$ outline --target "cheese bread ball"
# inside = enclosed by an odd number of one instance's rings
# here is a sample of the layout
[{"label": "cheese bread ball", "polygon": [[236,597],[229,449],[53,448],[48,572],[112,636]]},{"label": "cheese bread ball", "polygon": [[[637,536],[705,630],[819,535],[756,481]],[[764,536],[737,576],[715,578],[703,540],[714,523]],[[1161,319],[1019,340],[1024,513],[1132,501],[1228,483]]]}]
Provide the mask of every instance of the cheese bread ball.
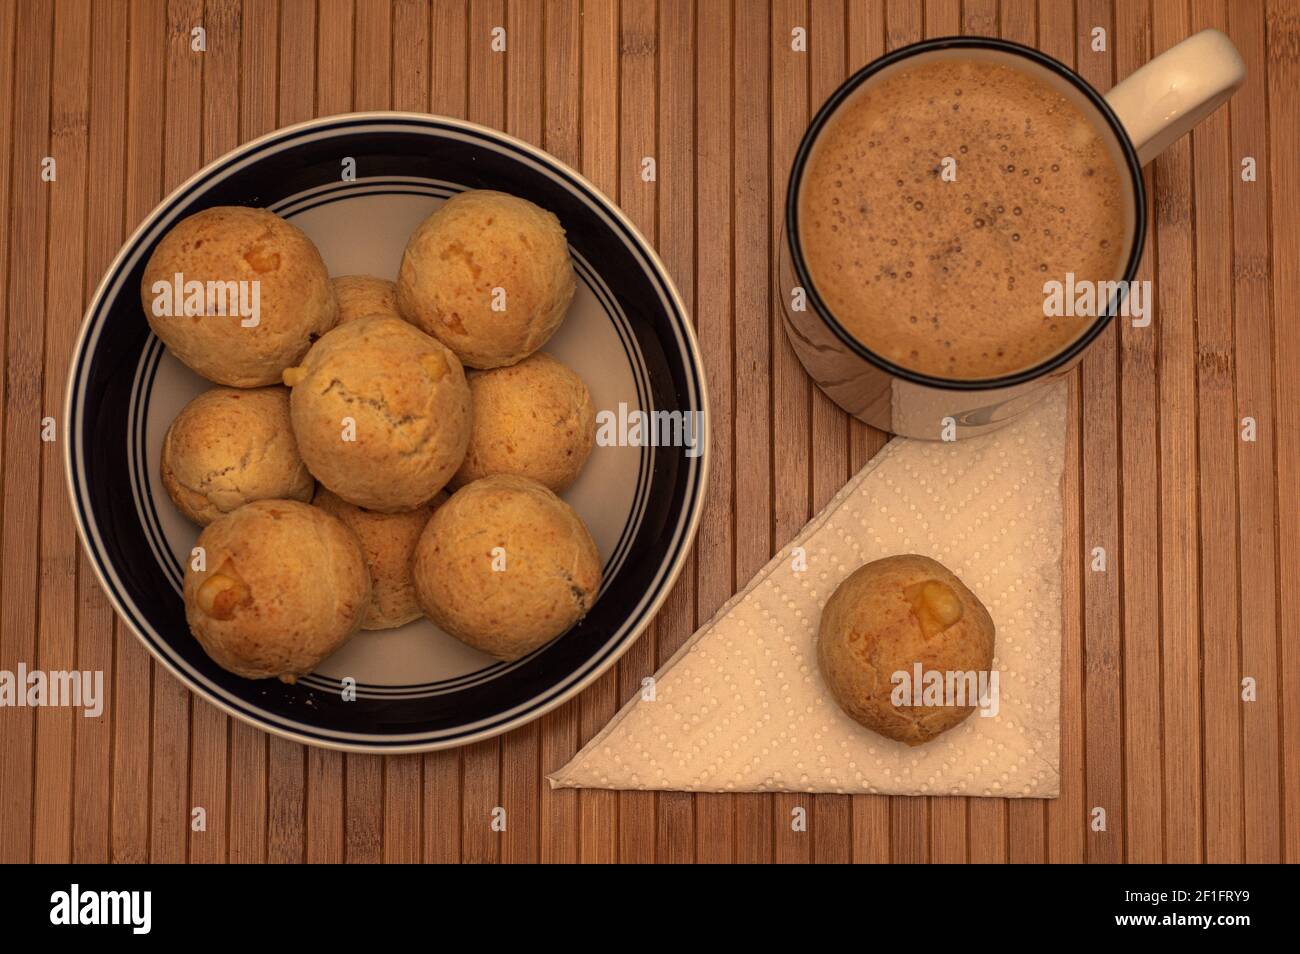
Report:
[{"label": "cheese bread ball", "polygon": [[583,522],[566,503],[537,482],[507,474],[480,479],[459,490],[434,513],[417,544],[413,569],[417,599],[427,615],[447,633],[488,654],[509,661],[523,657],[568,630],[590,610],[601,582],[601,561],[595,545]]},{"label": "cheese bread ball", "polygon": [[339,323],[374,315],[396,318],[401,318],[396,301],[396,283],[372,276],[355,275],[336,277],[331,282],[339,304]]},{"label": "cheese bread ball", "polygon": [[469,374],[473,408],[473,425],[465,459],[451,482],[454,488],[493,474],[513,474],[534,479],[558,494],[575,480],[591,452],[595,439],[595,414],[588,389],[580,377],[560,361],[541,351],[514,365]]},{"label": "cheese bread ball", "polygon": [[392,318],[366,317],[343,324],[319,339],[299,366],[285,371],[284,382],[291,386],[291,421],[302,457],[314,477],[341,498],[357,506],[384,512],[411,510],[428,502],[442,489],[461,464],[469,438],[471,420],[470,393],[461,364],[450,350],[408,323]]},{"label": "cheese bread ball", "polygon": [[430,503],[413,510],[389,514],[365,510],[346,502],[325,488],[320,488],[312,503],[341,521],[357,535],[371,577],[371,599],[361,629],[378,630],[402,626],[423,615],[416,599],[412,574],[412,560],[416,544],[431,514],[447,497],[441,493]]},{"label": "cheese bread ball", "polygon": [[818,642],[818,660],[823,677],[834,698],[852,719],[886,737],[917,747],[966,720],[979,699],[969,695],[970,705],[893,705],[894,673],[903,672],[913,681],[918,662],[923,673],[939,672],[947,682],[947,672],[986,673],[992,669],[995,634],[994,623],[984,606],[956,575],[938,562],[920,555],[901,555],[878,560],[860,567],[843,581],[823,607]]},{"label": "cheese bread ball", "polygon": [[[283,370],[299,361],[314,340],[337,324],[338,304],[319,251],[300,229],[267,210],[241,207],[213,207],[181,220],[163,237],[147,263],[141,285],[142,301],[151,329],[180,361],[202,376],[222,385],[249,388],[278,383]],[[170,293],[179,274],[183,283],[202,282],[201,314],[186,313],[185,304]],[[160,314],[170,296],[172,314]],[[207,288],[222,294],[208,296]],[[240,311],[241,299],[249,315]]]},{"label": "cheese bread ball", "polygon": [[398,305],[405,318],[449,346],[468,368],[491,368],[514,364],[541,348],[561,323],[577,287],[564,230],[555,215],[525,200],[497,191],[467,191],[449,199],[415,230],[405,250],[398,277]]},{"label": "cheese bread ball", "polygon": [[277,677],[291,683],[314,668],[358,631],[370,601],[370,578],[356,534],[326,512],[298,501],[264,500],[250,503],[216,520],[199,535],[198,545],[204,552],[204,570],[196,571],[191,560],[186,570],[182,592],[191,631],[210,657],[225,669],[247,678]]},{"label": "cheese bread ball", "polygon": [[196,397],[182,410],[169,427],[161,450],[161,481],[171,499],[185,516],[201,527],[251,501],[275,498],[310,501],[315,484],[299,453],[290,424],[289,391],[281,386],[255,389],[214,388]]}]

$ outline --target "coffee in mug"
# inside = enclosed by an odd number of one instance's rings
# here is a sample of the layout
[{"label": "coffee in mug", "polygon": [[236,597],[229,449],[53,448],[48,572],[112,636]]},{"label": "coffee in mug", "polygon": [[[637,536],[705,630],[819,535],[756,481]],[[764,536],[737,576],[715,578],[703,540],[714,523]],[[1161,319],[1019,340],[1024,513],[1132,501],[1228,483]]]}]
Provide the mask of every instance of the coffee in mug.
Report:
[{"label": "coffee in mug", "polygon": [[856,90],[830,117],[810,153],[799,195],[799,236],[807,269],[821,299],[847,332],[878,356],[909,371],[951,380],[992,380],[1039,364],[1070,346],[1097,317],[1045,315],[1045,282],[1109,282],[1123,277],[1131,225],[1126,219],[1131,187],[1112,133],[1099,127],[1060,86],[1019,67],[1011,57],[992,58],[974,53],[909,62]]}]

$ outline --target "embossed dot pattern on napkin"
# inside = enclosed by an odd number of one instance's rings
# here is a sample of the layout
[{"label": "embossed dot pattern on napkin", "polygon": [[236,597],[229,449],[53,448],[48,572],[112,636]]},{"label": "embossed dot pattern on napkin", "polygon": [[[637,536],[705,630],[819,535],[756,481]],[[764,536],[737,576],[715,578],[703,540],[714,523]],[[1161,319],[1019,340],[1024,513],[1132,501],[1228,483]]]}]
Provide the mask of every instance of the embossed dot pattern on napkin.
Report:
[{"label": "embossed dot pattern on napkin", "polygon": [[[639,692],[573,760],[549,777],[553,787],[703,791],[770,791],[1024,797],[1056,797],[1059,789],[1059,709],[1061,626],[1062,473],[1064,449],[1064,385],[1057,385],[1047,399],[996,433],[953,443],[893,439],[787,546],[677,652],[655,676],[653,700]],[[816,638],[822,605],[845,576],[866,562],[903,552],[928,555],[955,571],[987,606],[997,627],[994,667],[1001,673],[997,716],[983,717],[978,710],[960,725],[922,747],[910,748],[862,728],[843,713],[823,685],[816,657]]]}]

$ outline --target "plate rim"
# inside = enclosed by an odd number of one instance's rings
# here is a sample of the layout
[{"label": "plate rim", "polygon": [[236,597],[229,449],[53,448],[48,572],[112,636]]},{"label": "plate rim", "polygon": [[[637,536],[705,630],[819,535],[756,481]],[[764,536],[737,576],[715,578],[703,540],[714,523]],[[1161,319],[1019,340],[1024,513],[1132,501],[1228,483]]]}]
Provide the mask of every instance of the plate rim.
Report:
[{"label": "plate rim", "polygon": [[[408,754],[458,748],[498,736],[539,719],[575,697],[608,672],[645,633],[669,597],[692,554],[707,497],[712,459],[712,414],[705,366],[691,315],[665,263],[641,231],[603,190],[566,162],[536,146],[500,130],[463,119],[432,113],[382,110],[340,113],[279,127],[247,141],[207,163],[162,197],[127,237],[105,269],[82,314],[80,326],[71,351],[62,412],[65,437],[62,459],[68,500],[84,555],[101,589],[120,620],[148,653],[187,689],[224,713],[261,731],[305,745],[330,750],[371,754]],[[361,120],[427,122],[430,118],[468,133],[504,143],[531,156],[535,161],[555,168],[579,182],[634,239],[683,319],[680,330],[688,358],[696,372],[703,423],[698,482],[701,490],[690,507],[680,548],[670,562],[663,584],[640,621],[608,656],[578,681],[538,707],[462,738],[407,743],[375,744],[310,736],[243,713],[192,680],[155,648],[130,618],[113,588],[108,585],[96,561],[80,509],[74,504],[79,495],[73,464],[74,435],[70,428],[76,379],[72,372],[85,348],[91,328],[90,318],[104,298],[113,275],[155,222],[158,213],[216,169],[274,139],[333,123],[343,118]]]}]

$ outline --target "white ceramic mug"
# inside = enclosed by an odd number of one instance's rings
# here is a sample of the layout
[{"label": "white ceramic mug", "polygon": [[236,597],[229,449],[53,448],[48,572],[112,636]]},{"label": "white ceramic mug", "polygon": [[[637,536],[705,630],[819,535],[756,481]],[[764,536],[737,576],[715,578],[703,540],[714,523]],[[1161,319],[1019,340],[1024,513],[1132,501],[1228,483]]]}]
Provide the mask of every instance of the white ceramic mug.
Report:
[{"label": "white ceramic mug", "polygon": [[[1209,28],[1190,37],[1143,66],[1104,96],[1062,63],[1032,48],[995,38],[955,37],[927,40],[900,49],[870,63],[841,85],[820,109],[803,138],[791,172],[786,209],[786,245],[781,266],[786,331],[803,366],[831,399],[860,420],[888,432],[926,439],[949,439],[976,435],[1005,424],[1042,396],[1044,387],[1073,367],[1122,304],[1123,294],[1111,300],[1082,335],[1040,364],[991,380],[946,379],[905,369],[876,354],[851,335],[837,320],[818,293],[804,261],[798,231],[799,190],[811,151],[830,118],[852,95],[896,71],[933,58],[981,58],[1006,61],[1054,86],[1083,112],[1104,135],[1122,179],[1126,209],[1126,255],[1123,275],[1114,276],[1124,289],[1133,281],[1140,261],[1146,229],[1146,206],[1141,168],[1225,102],[1245,79],[1245,66],[1226,34]],[[790,289],[801,288],[808,307],[796,309]]]}]

